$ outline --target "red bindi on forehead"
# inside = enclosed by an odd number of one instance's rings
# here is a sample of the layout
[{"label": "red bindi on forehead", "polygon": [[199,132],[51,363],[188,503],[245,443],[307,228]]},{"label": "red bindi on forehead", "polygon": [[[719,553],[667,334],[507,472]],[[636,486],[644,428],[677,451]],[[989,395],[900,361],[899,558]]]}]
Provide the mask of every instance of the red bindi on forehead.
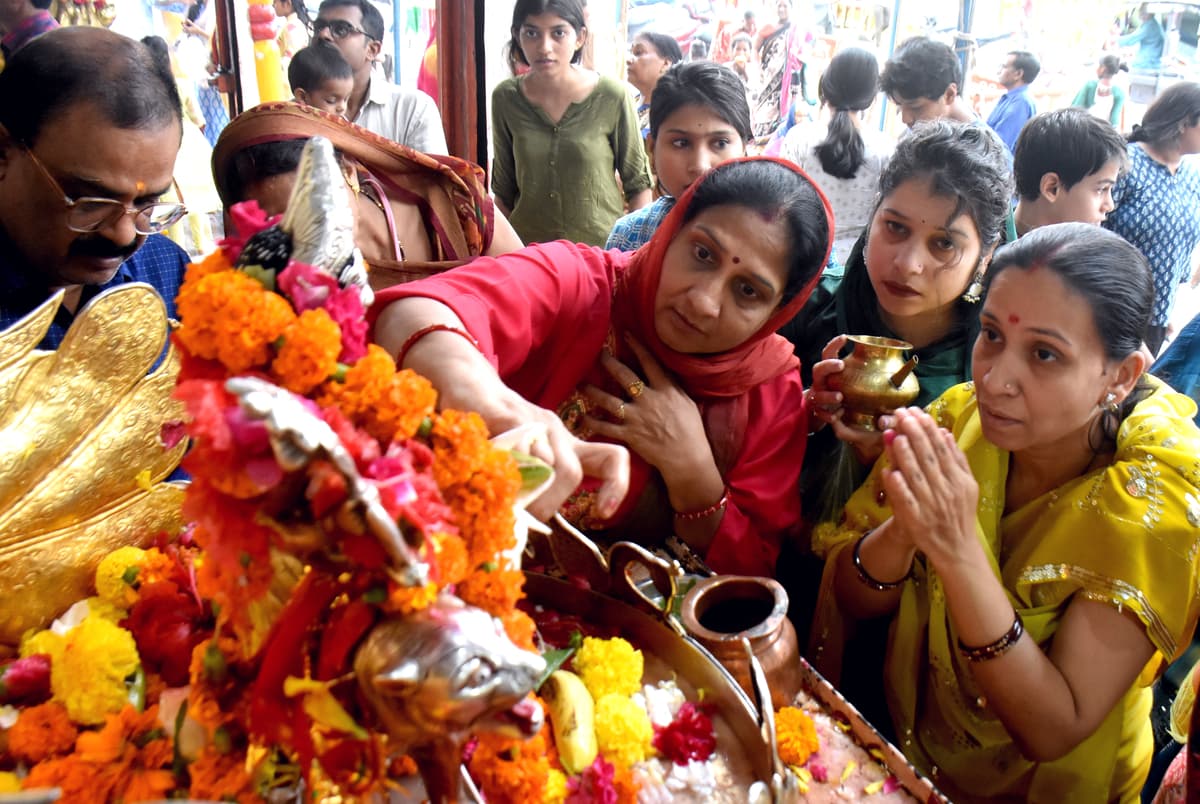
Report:
[{"label": "red bindi on forehead", "polygon": [[1010,314],[1008,317],[1008,322],[1013,325],[1018,325],[1020,322],[1020,317],[1015,314]]},{"label": "red bindi on forehead", "polygon": [[741,263],[740,257],[734,256],[732,259],[733,264],[740,264],[740,261]]}]

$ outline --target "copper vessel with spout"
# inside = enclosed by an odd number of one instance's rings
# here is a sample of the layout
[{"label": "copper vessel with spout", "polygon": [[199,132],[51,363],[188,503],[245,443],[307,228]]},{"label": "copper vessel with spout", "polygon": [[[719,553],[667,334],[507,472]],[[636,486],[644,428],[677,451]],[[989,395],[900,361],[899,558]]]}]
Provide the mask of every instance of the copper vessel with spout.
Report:
[{"label": "copper vessel with spout", "polygon": [[919,360],[915,354],[906,360],[904,354],[913,350],[912,343],[884,337],[855,335],[846,337],[853,346],[851,353],[843,358],[844,368],[840,377],[840,385],[845,411],[843,420],[851,426],[864,430],[875,430],[877,417],[912,402],[919,394],[919,383],[913,371]]}]

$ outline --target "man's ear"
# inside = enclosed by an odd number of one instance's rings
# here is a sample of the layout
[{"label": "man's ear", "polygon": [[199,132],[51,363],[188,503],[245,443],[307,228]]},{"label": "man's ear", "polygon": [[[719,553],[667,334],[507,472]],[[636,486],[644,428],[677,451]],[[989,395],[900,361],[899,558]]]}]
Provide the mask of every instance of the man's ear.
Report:
[{"label": "man's ear", "polygon": [[958,88],[956,83],[950,83],[947,87],[942,97],[943,99],[943,103],[948,106],[952,105],[958,97]]},{"label": "man's ear", "polygon": [[1040,197],[1047,201],[1052,203],[1057,200],[1058,193],[1065,189],[1058,174],[1053,171],[1043,174],[1039,183],[1039,193]]},{"label": "man's ear", "polygon": [[377,40],[371,39],[368,45],[367,50],[370,60],[375,61],[379,56],[383,44]]}]

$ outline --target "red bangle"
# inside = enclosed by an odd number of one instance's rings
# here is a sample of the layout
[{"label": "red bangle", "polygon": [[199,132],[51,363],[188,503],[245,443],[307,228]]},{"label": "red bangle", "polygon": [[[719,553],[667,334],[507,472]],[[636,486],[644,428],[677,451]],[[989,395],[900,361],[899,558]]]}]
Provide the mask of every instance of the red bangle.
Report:
[{"label": "red bangle", "polygon": [[726,488],[717,502],[703,509],[691,512],[674,512],[674,517],[679,520],[686,521],[695,521],[703,519],[713,515],[725,509],[728,504],[728,488]]},{"label": "red bangle", "polygon": [[440,331],[454,333],[468,340],[476,349],[480,348],[477,340],[466,330],[451,325],[438,323],[429,325],[417,330],[408,337],[398,351],[395,362],[397,368],[403,368],[403,363],[408,353],[417,341],[431,333]]}]

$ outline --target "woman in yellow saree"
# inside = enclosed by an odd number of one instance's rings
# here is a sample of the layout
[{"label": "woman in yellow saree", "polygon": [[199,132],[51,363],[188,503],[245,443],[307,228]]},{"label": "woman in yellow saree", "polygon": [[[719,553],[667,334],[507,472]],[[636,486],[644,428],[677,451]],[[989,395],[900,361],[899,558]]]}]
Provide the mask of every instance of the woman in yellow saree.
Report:
[{"label": "woman in yellow saree", "polygon": [[1017,800],[1056,802],[1136,801],[1154,748],[1149,719],[1152,682],[1191,637],[1197,620],[1200,541],[1200,432],[1191,420],[1196,404],[1144,373],[1146,362],[1139,348],[1154,296],[1145,258],[1120,238],[1085,224],[1061,224],[1037,230],[999,252],[992,264],[973,360],[973,382],[953,387],[924,411],[898,410],[880,462],[848,504],[840,524],[817,530],[815,548],[827,557],[822,610],[814,627],[829,654],[837,654],[837,617],[893,616],[883,681],[900,746],[955,802]]}]

